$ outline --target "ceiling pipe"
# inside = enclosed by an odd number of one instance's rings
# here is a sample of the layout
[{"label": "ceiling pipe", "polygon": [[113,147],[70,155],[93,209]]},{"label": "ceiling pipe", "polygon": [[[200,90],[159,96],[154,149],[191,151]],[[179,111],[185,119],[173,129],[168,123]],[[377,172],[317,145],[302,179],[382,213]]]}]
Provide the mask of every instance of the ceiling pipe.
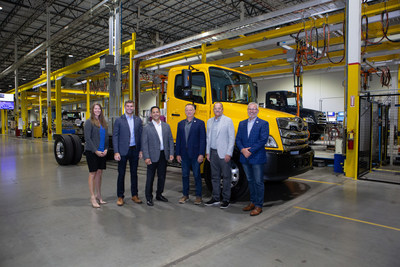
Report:
[{"label": "ceiling pipe", "polygon": [[0,74],[0,79],[4,78],[7,75],[12,72],[20,66],[26,62],[32,59],[40,53],[46,51],[47,47],[60,41],[67,35],[79,28],[83,26],[81,25],[86,22],[103,10],[104,8],[108,8],[104,5],[111,0],[104,0],[98,4],[82,15],[77,19],[73,21],[62,29],[53,35],[49,42],[46,41],[40,44],[26,54],[19,60],[4,70]]}]

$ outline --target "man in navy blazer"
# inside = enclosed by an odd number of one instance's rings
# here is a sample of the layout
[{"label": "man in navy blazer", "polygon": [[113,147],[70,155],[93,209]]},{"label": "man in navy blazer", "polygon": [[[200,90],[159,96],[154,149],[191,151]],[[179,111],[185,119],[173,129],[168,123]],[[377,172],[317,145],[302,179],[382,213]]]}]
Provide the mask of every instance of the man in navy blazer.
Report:
[{"label": "man in navy blazer", "polygon": [[236,144],[241,153],[240,159],[248,181],[250,192],[250,199],[251,203],[247,206],[243,208],[243,211],[251,211],[249,215],[254,216],[259,215],[262,211],[264,199],[264,188],[263,171],[266,160],[265,144],[267,143],[269,136],[269,126],[267,122],[257,117],[259,111],[258,104],[254,102],[248,103],[248,114],[249,118],[239,123],[239,125],[236,137]]},{"label": "man in navy blazer", "polygon": [[202,202],[202,183],[200,171],[200,165],[204,159],[206,144],[206,133],[204,121],[194,117],[195,112],[195,108],[194,104],[187,104],[185,107],[186,118],[178,123],[176,139],[176,153],[177,161],[182,165],[182,175],[183,195],[179,201],[180,205],[189,200],[189,183],[190,167],[192,167],[193,175],[195,179],[196,197],[194,204],[199,206]]},{"label": "man in navy blazer", "polygon": [[142,202],[138,196],[138,180],[137,171],[139,158],[142,158],[141,146],[142,120],[133,114],[135,109],[133,100],[127,100],[125,103],[125,114],[115,120],[113,131],[113,138],[114,158],[118,163],[117,197],[118,196],[117,206],[121,206],[124,204],[125,180],[126,165],[128,160],[130,165],[131,183],[131,188],[132,200],[136,203],[141,204]]}]

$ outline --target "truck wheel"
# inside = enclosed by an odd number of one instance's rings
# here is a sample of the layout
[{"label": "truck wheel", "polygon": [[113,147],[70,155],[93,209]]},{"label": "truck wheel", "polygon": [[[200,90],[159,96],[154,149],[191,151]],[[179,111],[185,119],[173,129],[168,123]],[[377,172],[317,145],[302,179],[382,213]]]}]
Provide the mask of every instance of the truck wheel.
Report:
[{"label": "truck wheel", "polygon": [[[231,171],[232,175],[231,188],[231,201],[235,201],[248,200],[249,198],[249,192],[247,180],[246,176],[242,167],[237,157],[233,157],[231,161]],[[210,162],[206,160],[204,165],[205,181],[208,189],[212,193],[211,171]],[[221,181],[221,188],[222,186],[222,179]]]},{"label": "truck wheel", "polygon": [[54,145],[54,153],[57,163],[61,165],[66,165],[70,164],[73,158],[74,148],[71,138],[67,135],[61,135],[55,140]]},{"label": "truck wheel", "polygon": [[71,134],[69,136],[72,142],[73,146],[73,155],[72,159],[71,164],[75,165],[79,163],[82,157],[83,149],[82,145],[81,140],[79,137],[79,136]]}]

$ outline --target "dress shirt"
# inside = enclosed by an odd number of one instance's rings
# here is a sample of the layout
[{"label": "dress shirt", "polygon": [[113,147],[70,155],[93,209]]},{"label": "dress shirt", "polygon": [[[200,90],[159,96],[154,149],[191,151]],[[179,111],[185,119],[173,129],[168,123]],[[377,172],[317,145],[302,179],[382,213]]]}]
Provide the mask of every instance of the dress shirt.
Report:
[{"label": "dress shirt", "polygon": [[193,120],[192,118],[192,121],[190,121],[186,120],[185,123],[185,135],[186,145],[187,147],[188,138],[192,124]]},{"label": "dress shirt", "polygon": [[158,123],[156,123],[153,119],[152,122],[158,134],[160,142],[160,149],[161,151],[164,150],[163,140],[162,133],[161,121]]},{"label": "dress shirt", "polygon": [[134,124],[134,120],[133,115],[131,116],[126,115],[127,121],[128,122],[131,135],[130,136],[130,146],[134,146],[136,145],[135,141]]},{"label": "dress shirt", "polygon": [[249,137],[251,130],[257,118],[256,116],[253,120],[249,119],[248,120],[247,130],[248,136]]},{"label": "dress shirt", "polygon": [[217,135],[219,124],[220,120],[221,122],[221,117],[217,118],[214,118],[214,123],[213,121],[211,132],[211,136],[210,141],[211,139],[210,145],[211,149],[217,149]]}]

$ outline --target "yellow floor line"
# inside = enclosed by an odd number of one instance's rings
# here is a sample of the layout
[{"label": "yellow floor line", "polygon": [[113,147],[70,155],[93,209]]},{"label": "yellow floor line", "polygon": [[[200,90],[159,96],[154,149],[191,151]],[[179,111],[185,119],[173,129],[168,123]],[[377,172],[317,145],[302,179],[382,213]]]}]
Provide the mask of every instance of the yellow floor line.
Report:
[{"label": "yellow floor line", "polygon": [[394,170],[392,170],[380,169],[375,168],[372,170],[377,171],[392,172],[400,173],[400,171]]},{"label": "yellow floor line", "polygon": [[303,210],[317,213],[330,216],[339,218],[353,221],[362,223],[376,226],[393,230],[400,231],[400,229],[398,228],[387,226],[379,224],[369,222],[356,219],[342,216],[337,215],[323,212],[309,209],[304,208],[295,206],[294,208]]},{"label": "yellow floor line", "polygon": [[303,181],[313,182],[320,183],[328,184],[337,185],[343,185],[339,183],[336,183],[328,182],[313,180],[299,178],[289,177],[289,179],[291,179]]}]

